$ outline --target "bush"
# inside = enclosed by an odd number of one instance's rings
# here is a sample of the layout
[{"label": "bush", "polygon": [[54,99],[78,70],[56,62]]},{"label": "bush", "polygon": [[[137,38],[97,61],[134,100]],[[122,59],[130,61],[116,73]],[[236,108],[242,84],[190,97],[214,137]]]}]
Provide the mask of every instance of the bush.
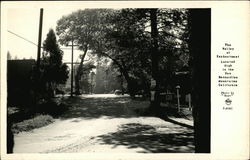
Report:
[{"label": "bush", "polygon": [[44,114],[48,114],[53,116],[57,116],[68,110],[69,106],[62,103],[60,103],[56,101],[51,99],[51,100],[46,101],[42,103],[39,105],[38,106],[38,113]]},{"label": "bush", "polygon": [[13,133],[18,133],[24,131],[29,131],[33,129],[42,127],[47,125],[53,122],[54,122],[53,116],[52,118],[50,115],[39,115],[31,119],[25,120],[21,122],[13,124],[12,129]]},{"label": "bush", "polygon": [[26,110],[28,109],[24,110],[22,107],[21,109],[17,107],[10,107],[8,106],[7,108],[8,112],[8,116],[7,116],[9,121],[12,123],[17,123],[22,121],[28,119],[32,118],[34,114],[32,114],[34,113],[30,111],[32,110]]}]

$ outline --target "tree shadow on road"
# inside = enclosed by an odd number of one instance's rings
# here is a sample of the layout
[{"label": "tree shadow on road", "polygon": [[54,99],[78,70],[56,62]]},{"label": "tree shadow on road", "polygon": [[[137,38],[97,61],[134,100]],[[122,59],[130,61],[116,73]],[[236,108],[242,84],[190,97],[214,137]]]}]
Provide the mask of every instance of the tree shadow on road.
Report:
[{"label": "tree shadow on road", "polygon": [[183,130],[180,132],[173,132],[167,133],[158,131],[157,129],[149,125],[145,125],[137,123],[131,123],[129,124],[121,125],[118,131],[104,135],[99,136],[97,137],[98,141],[102,144],[106,144],[113,145],[113,149],[119,146],[125,146],[129,149],[139,149],[141,153],[190,153],[194,152],[193,134],[193,130],[187,129]]},{"label": "tree shadow on road", "polygon": [[[132,99],[129,97],[123,97],[119,96],[121,97],[93,97],[89,98],[83,97],[78,97],[70,98],[65,101],[65,103],[72,106],[68,112],[60,116],[61,119],[68,119],[77,118],[77,120],[75,119],[71,122],[78,122],[82,120],[80,119],[92,119],[99,118],[103,116],[107,116],[109,118],[128,118],[145,116],[146,117],[152,117],[152,115],[150,114],[145,114],[145,109],[146,111],[149,106],[149,102],[148,101],[144,101]],[[191,129],[193,129],[193,126],[175,121],[174,119],[171,119],[171,117],[178,117],[177,112],[172,110],[168,108],[163,108],[161,111],[161,115],[159,116],[158,117],[168,122],[173,123],[177,125]]]},{"label": "tree shadow on road", "polygon": [[132,100],[128,97],[106,97],[108,98],[100,97],[95,98],[91,97],[92,98],[74,97],[76,98],[69,99],[64,103],[68,104],[72,106],[68,112],[64,114],[60,117],[61,119],[76,118],[88,119],[99,118],[102,116],[107,116],[111,118],[121,118],[136,117],[140,116],[134,111],[134,108],[139,108],[146,107],[148,106],[148,102],[144,102],[140,101]]},{"label": "tree shadow on road", "polygon": [[159,107],[157,111],[153,109],[150,107],[149,107],[145,109],[147,110],[137,111],[136,109],[136,112],[141,114],[142,115],[147,117],[148,116],[158,117],[168,122],[184,127],[191,129],[193,129],[195,128],[191,125],[184,123],[179,122],[174,119],[178,118],[185,119],[191,121],[193,121],[181,115],[181,113],[180,111],[179,113],[177,108],[167,107]]}]

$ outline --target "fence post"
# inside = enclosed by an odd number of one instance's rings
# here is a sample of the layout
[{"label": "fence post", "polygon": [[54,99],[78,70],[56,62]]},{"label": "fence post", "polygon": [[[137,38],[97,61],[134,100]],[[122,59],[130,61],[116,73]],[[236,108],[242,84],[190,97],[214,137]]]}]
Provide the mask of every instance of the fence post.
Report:
[{"label": "fence post", "polygon": [[188,100],[189,110],[191,111],[192,110],[191,99],[191,94],[189,92],[188,96]]},{"label": "fence post", "polygon": [[176,86],[177,92],[177,102],[178,112],[180,112],[180,103],[179,96],[180,98],[179,92],[180,86],[178,86],[180,85]]}]

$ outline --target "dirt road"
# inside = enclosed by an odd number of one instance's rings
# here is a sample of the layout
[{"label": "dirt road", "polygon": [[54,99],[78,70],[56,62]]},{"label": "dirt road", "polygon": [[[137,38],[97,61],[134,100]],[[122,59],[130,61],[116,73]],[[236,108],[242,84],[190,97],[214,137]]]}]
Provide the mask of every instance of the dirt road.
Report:
[{"label": "dirt road", "polygon": [[193,129],[179,125],[179,123],[192,125],[192,121],[179,118],[171,119],[180,123],[168,122],[156,117],[144,117],[139,115],[137,110],[148,106],[148,102],[144,101],[132,100],[128,97],[124,96],[106,95],[87,95],[72,99],[68,102],[73,105],[69,111],[56,120],[53,124],[27,132],[23,132],[15,135],[15,140],[14,153],[57,153],[61,152],[65,153],[72,152],[122,152],[153,153],[194,152],[193,137]]}]

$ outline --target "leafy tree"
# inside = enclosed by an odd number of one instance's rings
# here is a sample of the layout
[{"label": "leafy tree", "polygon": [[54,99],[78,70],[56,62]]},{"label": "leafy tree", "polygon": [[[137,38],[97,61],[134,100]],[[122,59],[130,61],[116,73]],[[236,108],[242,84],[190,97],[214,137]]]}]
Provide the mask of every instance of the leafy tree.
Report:
[{"label": "leafy tree", "polygon": [[[184,44],[182,40],[181,41],[185,28],[185,11],[181,10],[159,9],[155,11],[157,20],[156,29],[158,33],[156,40],[158,41],[157,54],[159,60],[155,60],[152,48],[154,42],[152,40],[152,31],[150,31],[151,17],[151,13],[153,9],[125,9],[115,10],[94,9],[90,10],[80,10],[59,20],[57,30],[62,43],[67,44],[70,40],[72,36],[76,36],[75,43],[86,47],[82,47],[83,51],[86,52],[83,48],[91,50],[93,54],[110,58],[119,71],[124,77],[127,82],[128,90],[132,98],[139,90],[143,90],[149,93],[150,80],[153,75],[156,72],[151,70],[158,68],[161,82],[158,82],[162,84],[166,83],[161,79],[169,80],[170,82],[172,72],[182,65],[182,60],[178,57],[181,57]],[[152,64],[156,62],[158,63],[158,67],[153,67]],[[83,53],[82,59],[85,57]]]},{"label": "leafy tree", "polygon": [[181,61],[180,57],[185,53],[182,49],[184,44],[182,37],[184,32],[186,28],[185,23],[187,24],[186,16],[185,10],[175,9],[150,9],[150,22],[152,43],[151,47],[152,67],[152,78],[156,81],[154,101],[151,103],[154,108],[160,107],[159,102],[159,93],[161,89],[167,87],[162,84],[171,84],[173,81],[173,73],[178,70],[178,65]]},{"label": "leafy tree", "polygon": [[[183,58],[183,47],[184,42],[181,40],[185,29],[186,18],[185,10],[175,10],[159,9],[155,12],[157,20],[156,22],[155,29],[158,33],[158,38],[154,38],[158,41],[157,56],[159,60],[155,60],[153,49],[152,32],[150,28],[151,16],[152,9],[123,9],[121,10],[117,10],[110,14],[109,18],[106,22],[106,27],[105,34],[99,37],[100,41],[96,43],[97,48],[95,52],[106,57],[109,57],[119,69],[122,74],[128,83],[128,89],[131,96],[135,95],[137,91],[142,89],[147,92],[149,92],[149,88],[151,76],[159,77],[160,82],[158,83],[164,84],[167,79],[170,83],[170,75],[179,67],[180,69],[182,64],[181,55]],[[140,87],[140,83],[143,84],[144,87]],[[157,68],[159,73],[154,72]],[[157,62],[158,67],[154,67]],[[151,71],[153,67],[154,71]]]},{"label": "leafy tree", "polygon": [[139,20],[133,10],[129,9],[124,9],[122,10],[118,10],[111,12],[108,19],[104,22],[106,27],[104,31],[105,31],[103,35],[99,36],[100,40],[96,42],[95,52],[101,56],[107,57],[111,59],[113,63],[118,69],[120,73],[124,76],[127,82],[128,91],[132,97],[136,94],[137,89],[136,89],[138,85],[136,84],[138,79],[136,75],[139,73],[145,73],[141,70],[147,69],[146,64],[148,60],[147,54],[144,52],[146,48],[145,46],[147,41],[146,35],[144,33],[145,28],[143,25],[144,22]]},{"label": "leafy tree", "polygon": [[79,89],[80,89],[79,81],[83,73],[82,74],[83,63],[85,58],[88,51],[89,50],[93,48],[94,41],[96,41],[97,36],[100,34],[102,25],[101,24],[102,18],[105,13],[109,11],[106,9],[86,9],[84,10],[79,10],[67,16],[63,16],[57,23],[57,27],[56,28],[57,34],[59,37],[59,42],[63,45],[67,45],[71,42],[72,42],[78,45],[79,49],[83,51],[83,56],[82,54],[80,64],[75,77],[76,81],[76,93],[80,93]]},{"label": "leafy tree", "polygon": [[43,66],[42,64],[43,72],[43,76],[42,78],[46,84],[47,88],[47,89],[50,93],[52,97],[53,95],[52,91],[53,92],[54,91],[58,84],[65,84],[67,79],[68,79],[68,73],[69,73],[67,65],[62,63],[62,59],[63,53],[58,44],[57,43],[56,36],[53,30],[54,29],[50,29],[47,35],[47,37],[43,44],[43,49],[44,51],[43,56],[44,54],[43,61]]}]

